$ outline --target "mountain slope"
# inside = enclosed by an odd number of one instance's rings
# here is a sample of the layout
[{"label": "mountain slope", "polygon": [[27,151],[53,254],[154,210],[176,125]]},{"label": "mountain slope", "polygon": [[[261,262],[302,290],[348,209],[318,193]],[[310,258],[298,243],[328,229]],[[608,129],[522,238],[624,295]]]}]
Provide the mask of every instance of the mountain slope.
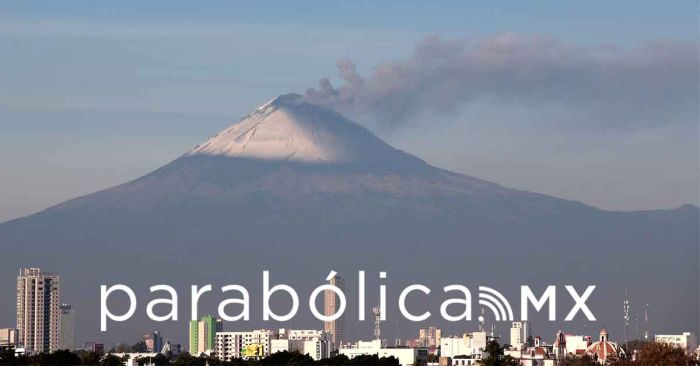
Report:
[{"label": "mountain slope", "polygon": [[[97,333],[98,284],[127,282],[147,294],[147,286],[169,282],[188,294],[187,285],[197,283],[240,283],[256,289],[263,269],[271,269],[276,279],[290,282],[301,290],[317,286],[332,268],[352,279],[356,270],[388,271],[395,289],[412,282],[433,285],[437,291],[445,284],[492,285],[516,300],[521,283],[541,288],[548,284],[598,285],[590,303],[600,322],[587,326],[621,330],[620,302],[626,289],[637,303],[648,301],[653,305],[654,330],[694,329],[698,318],[697,251],[698,209],[693,206],[642,212],[608,212],[576,202],[518,190],[432,167],[418,158],[389,146],[365,129],[330,110],[307,104],[296,94],[277,97],[237,123],[164,166],[136,180],[60,204],[28,217],[0,224],[0,247],[6,255],[0,270],[0,288],[11,288],[18,266],[40,265],[63,276],[63,298],[78,305],[85,340],[105,338],[127,340],[147,327],[164,329],[171,337],[184,343],[186,324],[153,324],[134,321],[122,324],[107,335]],[[417,325],[396,320],[383,334],[405,337]],[[352,338],[370,337],[372,324],[352,322],[349,327]],[[444,324],[435,311],[434,321],[452,334],[476,327],[472,324]],[[563,325],[541,321],[534,324],[544,337]],[[1,302],[0,321],[11,323],[12,302]],[[317,327],[308,314],[299,315],[297,326]],[[416,308],[440,299],[417,300]],[[237,328],[276,325],[252,323]],[[567,327],[582,328],[581,319]],[[390,319],[397,317],[397,310],[390,307]],[[261,308],[254,302],[253,313]]]}]

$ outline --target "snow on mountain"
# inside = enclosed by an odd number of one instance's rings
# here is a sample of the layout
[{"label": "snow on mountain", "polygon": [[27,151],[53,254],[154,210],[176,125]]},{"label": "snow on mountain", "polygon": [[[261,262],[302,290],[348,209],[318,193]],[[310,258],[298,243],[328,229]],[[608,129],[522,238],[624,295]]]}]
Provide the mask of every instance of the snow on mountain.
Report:
[{"label": "snow on mountain", "polygon": [[188,152],[186,156],[206,155],[325,164],[330,163],[346,163],[385,158],[392,159],[405,159],[406,155],[394,149],[367,130],[333,111],[306,103],[300,94],[286,94],[269,101],[241,120]]}]

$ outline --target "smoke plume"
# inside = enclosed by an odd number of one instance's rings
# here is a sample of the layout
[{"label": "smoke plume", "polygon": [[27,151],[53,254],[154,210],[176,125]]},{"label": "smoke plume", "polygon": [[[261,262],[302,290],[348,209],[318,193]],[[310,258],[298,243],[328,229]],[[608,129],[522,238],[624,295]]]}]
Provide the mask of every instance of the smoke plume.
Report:
[{"label": "smoke plume", "polygon": [[422,112],[450,113],[475,101],[494,103],[519,103],[528,106],[556,106],[573,113],[585,113],[589,122],[615,126],[668,123],[679,120],[696,120],[698,95],[698,52],[696,43],[673,40],[659,40],[649,41],[632,48],[624,48],[610,45],[584,46],[569,44],[550,37],[517,35],[509,33],[470,42],[429,37],[419,42],[410,57],[376,66],[369,75],[361,75],[351,59],[342,59],[337,62],[338,74],[343,83],[335,87],[328,78],[322,78],[317,88],[308,88],[305,99],[315,104],[324,105],[353,116],[365,116],[386,127],[400,126]]}]

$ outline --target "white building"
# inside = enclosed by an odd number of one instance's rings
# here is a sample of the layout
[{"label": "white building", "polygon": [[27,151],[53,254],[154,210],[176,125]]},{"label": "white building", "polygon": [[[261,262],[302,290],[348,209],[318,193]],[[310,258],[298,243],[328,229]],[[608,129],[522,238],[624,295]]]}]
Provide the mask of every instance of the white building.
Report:
[{"label": "white building", "polygon": [[[440,355],[443,357],[470,356],[474,359],[480,359],[480,356],[483,352],[486,346],[486,338],[487,340],[486,332],[475,332],[471,333],[466,333],[461,337],[442,337],[440,345]],[[462,357],[463,362],[468,358]]]},{"label": "white building", "polygon": [[59,337],[60,329],[59,320],[60,316],[59,309],[59,278],[57,274],[42,272],[41,268],[25,268],[20,270],[17,280],[16,294],[17,298],[16,306],[16,315],[18,335],[18,342],[21,347],[25,348],[27,353],[53,352],[59,349]]},{"label": "white building", "polygon": [[528,346],[521,349],[517,349],[513,348],[505,350],[504,354],[518,360],[520,365],[525,366],[555,366],[557,362],[556,356],[553,351],[553,346],[546,345],[541,341],[541,337],[535,337],[533,346]]},{"label": "white building", "polygon": [[125,366],[139,366],[139,360],[146,360],[145,365],[146,366],[154,364],[148,361],[156,357],[160,353],[150,353],[146,352],[144,353],[111,353],[115,356],[121,358],[127,355],[127,360]]},{"label": "white building", "polygon": [[513,322],[510,331],[510,344],[512,347],[519,348],[526,342],[527,336],[527,322]]},{"label": "white building", "polygon": [[344,355],[351,359],[363,355],[376,355],[380,358],[385,357],[395,357],[401,366],[414,365],[418,356],[416,348],[400,348],[402,347],[388,348],[382,347],[381,340],[366,341],[359,341],[353,345],[343,346],[339,349],[339,354]]},{"label": "white building", "polygon": [[592,340],[590,336],[564,334],[561,330],[557,332],[555,341],[553,346],[553,350],[557,359],[563,359],[569,356],[580,356],[585,354],[588,347],[592,344]]},{"label": "white building", "polygon": [[227,361],[238,358],[248,359],[253,358],[262,358],[270,355],[271,340],[276,338],[276,334],[271,330],[262,329],[258,330],[237,332],[218,332],[216,336],[215,353],[216,357],[222,360]]},{"label": "white building", "polygon": [[665,343],[677,347],[684,349],[687,353],[689,355],[693,354],[698,347],[696,335],[692,332],[685,332],[678,335],[655,335],[655,341],[659,343]]},{"label": "white building", "polygon": [[453,366],[465,366],[478,365],[481,359],[481,356],[457,356],[459,357],[451,358],[451,363],[449,363]]},{"label": "white building", "polygon": [[295,351],[300,353],[309,355],[313,360],[318,360],[330,357],[330,346],[331,342],[329,333],[322,330],[292,330],[280,329],[278,333],[279,339],[272,339],[270,343],[270,354],[278,352],[288,351],[292,352]]}]

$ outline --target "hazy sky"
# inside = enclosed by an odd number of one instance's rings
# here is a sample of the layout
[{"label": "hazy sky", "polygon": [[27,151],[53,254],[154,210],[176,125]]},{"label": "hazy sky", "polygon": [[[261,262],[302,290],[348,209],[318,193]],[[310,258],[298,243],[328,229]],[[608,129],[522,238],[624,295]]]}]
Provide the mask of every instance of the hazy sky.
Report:
[{"label": "hazy sky", "polygon": [[[0,5],[0,222],[28,214],[64,200],[138,177],[166,163],[279,93],[304,92],[326,76],[334,87],[362,94],[373,109],[361,121],[395,146],[415,154],[436,165],[506,185],[582,201],[602,208],[627,210],[670,207],[697,202],[698,181],[697,70],[698,12],[697,1],[657,2],[562,2],[514,3],[454,1],[435,5],[409,1],[332,3],[325,1],[264,2],[235,2],[123,1],[118,3],[3,1]],[[426,61],[421,47],[432,40],[430,55],[444,55]],[[387,95],[381,86],[410,87]],[[401,108],[415,97],[422,102],[419,108]],[[366,83],[356,90],[352,77],[358,76]],[[402,102],[386,108],[386,98]],[[378,94],[384,98],[381,104],[373,102]],[[348,75],[348,63],[357,67]],[[445,101],[445,110],[435,107]]]}]

